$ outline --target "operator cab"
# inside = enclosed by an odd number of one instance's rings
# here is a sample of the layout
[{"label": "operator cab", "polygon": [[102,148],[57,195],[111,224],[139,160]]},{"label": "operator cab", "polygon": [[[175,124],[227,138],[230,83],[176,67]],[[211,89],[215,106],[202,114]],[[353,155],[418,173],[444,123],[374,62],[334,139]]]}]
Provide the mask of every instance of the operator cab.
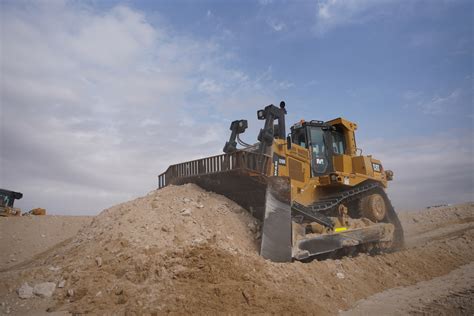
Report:
[{"label": "operator cab", "polygon": [[341,129],[321,121],[313,120],[309,122],[302,121],[296,124],[291,127],[291,142],[308,149],[311,155],[311,176],[314,177],[325,175],[334,171],[332,160],[333,155],[341,155],[346,153],[346,145],[344,135]]},{"label": "operator cab", "polygon": [[23,194],[19,192],[12,191],[3,189],[0,188],[0,207],[13,207],[15,199],[21,199],[23,196]]}]

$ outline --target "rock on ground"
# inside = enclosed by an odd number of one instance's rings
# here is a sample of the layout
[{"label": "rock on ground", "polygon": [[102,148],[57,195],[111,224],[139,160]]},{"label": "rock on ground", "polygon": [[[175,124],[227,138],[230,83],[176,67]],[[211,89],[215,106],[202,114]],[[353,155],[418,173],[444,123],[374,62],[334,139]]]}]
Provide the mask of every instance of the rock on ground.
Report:
[{"label": "rock on ground", "polygon": [[33,293],[33,287],[29,286],[29,284],[28,283],[24,283],[18,290],[18,296],[23,299],[31,298],[34,294]]},{"label": "rock on ground", "polygon": [[40,283],[34,286],[33,291],[34,294],[40,297],[51,297],[53,294],[55,290],[56,286],[56,284],[52,282],[43,282],[45,283]]}]

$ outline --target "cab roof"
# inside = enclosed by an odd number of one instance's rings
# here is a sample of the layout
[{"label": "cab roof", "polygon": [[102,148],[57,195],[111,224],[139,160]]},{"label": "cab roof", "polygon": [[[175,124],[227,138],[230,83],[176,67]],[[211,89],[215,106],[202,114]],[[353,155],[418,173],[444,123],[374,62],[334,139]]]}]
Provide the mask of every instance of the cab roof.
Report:
[{"label": "cab roof", "polygon": [[321,127],[328,127],[332,126],[341,125],[347,129],[351,131],[355,131],[357,128],[357,124],[353,122],[347,120],[343,118],[340,117],[326,122],[318,120],[313,120],[309,121],[301,120],[301,121],[294,124],[291,128],[291,130],[298,129],[302,127],[308,126]]}]

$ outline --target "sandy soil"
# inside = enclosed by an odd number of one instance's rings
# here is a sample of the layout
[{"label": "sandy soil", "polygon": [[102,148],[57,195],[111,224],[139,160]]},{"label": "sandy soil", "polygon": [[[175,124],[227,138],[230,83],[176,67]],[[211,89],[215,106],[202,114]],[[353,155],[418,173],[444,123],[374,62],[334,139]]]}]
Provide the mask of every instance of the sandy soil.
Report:
[{"label": "sandy soil", "polygon": [[[431,314],[444,315],[474,315],[474,261],[465,265],[453,270],[448,274],[425,281],[419,282],[411,286],[393,288],[376,294],[368,298],[359,301],[349,310],[341,313],[341,315],[427,315]],[[455,240],[468,231],[472,231],[474,227],[474,207],[471,203],[463,205],[426,209],[416,212],[409,212],[398,214],[405,229],[406,247],[416,249],[425,245],[451,239]]]},{"label": "sandy soil", "polygon": [[[398,252],[373,256],[364,255],[340,260],[332,260],[278,264],[263,260],[257,253],[259,227],[253,218],[235,203],[221,196],[207,192],[193,185],[184,185],[151,192],[147,196],[109,208],[96,217],[75,236],[24,262],[16,262],[0,272],[0,312],[19,315],[36,314],[41,311],[102,314],[106,312],[118,314],[133,312],[140,314],[227,313],[247,314],[251,313],[306,314],[331,315],[353,308],[364,308],[363,300],[372,301],[371,296],[380,293],[384,301],[393,297],[386,290],[416,293],[408,296],[400,294],[400,301],[407,305],[412,304],[404,299],[416,295],[425,298],[421,304],[408,309],[409,313],[419,312],[465,310],[472,312],[472,285],[462,289],[447,286],[457,282],[436,281],[438,277],[457,280],[463,276],[472,277],[472,263],[474,259],[474,203],[401,215],[407,238],[407,248]],[[17,291],[25,281],[32,286],[44,282],[52,282],[65,287],[57,288],[51,298],[19,299]],[[438,295],[432,296],[426,295],[434,287],[439,287]],[[435,282],[427,286],[422,282]]]},{"label": "sandy soil", "polygon": [[446,315],[471,315],[474,311],[474,263],[472,262],[452,271],[446,275],[434,278],[430,280],[417,283],[415,285],[404,287],[398,287],[378,293],[366,299],[359,301],[351,310],[341,313],[342,316],[371,315],[401,315],[418,314],[425,315],[429,314]]},{"label": "sandy soil", "polygon": [[35,256],[47,250],[51,247],[76,235],[80,228],[90,223],[93,217],[87,216],[53,216],[47,215],[44,216],[0,217],[0,271],[4,270],[21,262],[32,259]]}]

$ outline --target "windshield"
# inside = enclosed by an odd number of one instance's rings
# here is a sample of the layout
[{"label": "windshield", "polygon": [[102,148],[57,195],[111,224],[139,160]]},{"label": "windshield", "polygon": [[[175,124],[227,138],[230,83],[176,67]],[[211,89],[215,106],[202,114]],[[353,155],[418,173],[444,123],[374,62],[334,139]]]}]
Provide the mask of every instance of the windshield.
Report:
[{"label": "windshield", "polygon": [[299,145],[300,146],[307,148],[306,135],[306,131],[304,128],[300,128],[292,131],[292,142]]},{"label": "windshield", "polygon": [[335,132],[332,132],[333,142],[333,153],[336,154],[344,154],[345,152],[345,145],[344,136],[341,132],[337,131],[333,131]]},{"label": "windshield", "polygon": [[324,131],[319,127],[310,127],[310,141],[312,157],[312,167],[313,175],[323,174],[327,172],[326,171],[328,166],[328,161],[326,153],[326,148],[324,138]]},{"label": "windshield", "polygon": [[323,132],[321,128],[313,127],[310,130],[312,153],[317,156],[324,156],[325,152],[325,148],[323,136]]}]

